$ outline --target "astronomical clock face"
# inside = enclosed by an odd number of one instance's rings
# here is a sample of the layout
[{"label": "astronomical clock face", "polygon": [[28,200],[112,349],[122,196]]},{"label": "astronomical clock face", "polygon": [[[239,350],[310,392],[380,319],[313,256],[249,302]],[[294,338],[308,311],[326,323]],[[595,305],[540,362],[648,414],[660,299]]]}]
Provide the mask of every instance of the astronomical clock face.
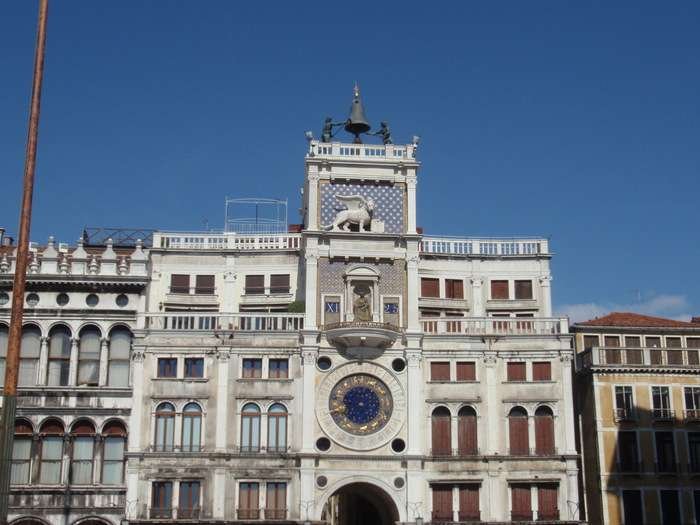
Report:
[{"label": "astronomical clock face", "polygon": [[384,367],[368,362],[355,362],[339,366],[322,377],[316,393],[315,408],[317,419],[324,433],[335,442],[349,449],[361,451],[376,449],[387,444],[399,433],[405,422],[406,402],[404,390],[397,377]]},{"label": "astronomical clock face", "polygon": [[372,434],[384,428],[391,416],[393,408],[393,402],[390,390],[381,380],[371,375],[361,373],[348,376],[337,383],[330,392],[329,401],[329,410],[334,421],[340,428],[353,435],[365,435]]}]

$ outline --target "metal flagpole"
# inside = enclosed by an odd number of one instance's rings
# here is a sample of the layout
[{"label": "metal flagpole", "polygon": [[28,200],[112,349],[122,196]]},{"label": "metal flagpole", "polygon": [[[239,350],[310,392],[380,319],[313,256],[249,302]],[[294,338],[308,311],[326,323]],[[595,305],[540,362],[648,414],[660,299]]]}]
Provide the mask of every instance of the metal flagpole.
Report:
[{"label": "metal flagpole", "polygon": [[48,0],[40,0],[30,111],[28,135],[26,148],[23,190],[13,288],[11,316],[6,361],[6,367],[2,405],[0,413],[0,451],[2,455],[0,469],[0,525],[6,525],[7,521],[15,413],[24,300],[29,247],[29,238],[37,144],[42,80],[43,74],[48,6]]}]

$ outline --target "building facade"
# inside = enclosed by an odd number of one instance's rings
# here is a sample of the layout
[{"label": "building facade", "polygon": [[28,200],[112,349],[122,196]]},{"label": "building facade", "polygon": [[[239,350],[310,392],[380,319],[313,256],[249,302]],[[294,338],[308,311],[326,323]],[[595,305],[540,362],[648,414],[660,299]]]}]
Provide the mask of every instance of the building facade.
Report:
[{"label": "building facade", "polygon": [[[33,259],[53,288],[34,293],[77,293],[95,286],[104,293],[131,293],[128,304],[139,308],[101,312],[82,306],[69,316],[55,306],[40,315],[30,309],[27,318],[49,342],[40,347],[37,384],[19,389],[27,399],[19,413],[16,440],[26,433],[41,443],[45,418],[60,424],[62,443],[72,443],[90,427],[97,452],[104,449],[104,425],[119,418],[126,440],[124,483],[114,490],[114,513],[93,499],[81,504],[85,512],[56,513],[16,508],[14,518],[34,513],[47,523],[71,525],[89,514],[108,522],[149,523],[160,522],[389,524],[393,523],[516,522],[576,523],[580,521],[572,378],[573,354],[567,319],[552,318],[549,240],[543,239],[442,238],[423,235],[417,226],[416,201],[420,167],[416,143],[379,145],[309,140],[303,183],[302,224],[296,233],[252,234],[197,232],[155,232],[144,275],[119,272],[145,257],[140,247],[111,266],[111,248],[73,270],[80,247],[57,260],[48,248]],[[102,342],[117,323],[130,331],[130,383],[115,389],[109,386],[109,341],[100,343],[98,384],[81,385],[81,332],[94,324]],[[31,453],[29,484],[12,485],[17,508],[41,489],[62,499],[72,492],[71,463],[88,456],[87,448],[64,445],[61,478],[40,484],[43,456]],[[51,390],[42,371],[51,357],[51,333],[62,321],[68,325],[67,401],[52,409],[42,401]],[[94,453],[89,498],[108,492]],[[65,510],[74,500],[59,499]],[[98,306],[117,299],[99,298]]]},{"label": "building facade", "polygon": [[574,325],[577,354],[577,409],[580,419],[585,492],[589,523],[624,524],[700,524],[700,324],[684,322],[629,313],[613,313],[607,316]]}]

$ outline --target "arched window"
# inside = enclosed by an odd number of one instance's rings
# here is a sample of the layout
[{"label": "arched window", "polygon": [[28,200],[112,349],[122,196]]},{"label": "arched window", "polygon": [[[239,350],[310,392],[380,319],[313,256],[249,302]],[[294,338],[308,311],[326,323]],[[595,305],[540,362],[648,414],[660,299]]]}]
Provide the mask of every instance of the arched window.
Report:
[{"label": "arched window", "polygon": [[160,451],[173,451],[174,443],[174,432],[175,410],[174,406],[169,403],[162,403],[156,408],[155,421],[155,450]]},{"label": "arched window", "polygon": [[509,429],[510,455],[529,455],[528,419],[527,413],[525,409],[521,407],[514,407],[510,412],[508,417],[509,421]]},{"label": "arched window", "polygon": [[458,413],[458,452],[460,456],[474,455],[478,454],[477,429],[477,416],[475,411],[472,407],[466,406],[460,409]]},{"label": "arched window", "polygon": [[284,452],[287,448],[287,411],[286,407],[278,403],[271,406],[268,410],[268,443],[267,448],[268,452]]},{"label": "arched window", "polygon": [[12,459],[11,484],[26,484],[30,483],[32,439],[33,431],[31,424],[25,420],[18,419],[15,423]]},{"label": "arched window", "polygon": [[196,452],[200,450],[201,442],[201,435],[202,413],[200,406],[196,403],[189,403],[184,407],[183,412],[182,443],[182,450],[185,452]]},{"label": "arched window", "polygon": [[41,445],[39,482],[42,484],[57,484],[61,483],[61,469],[64,446],[64,429],[62,423],[55,420],[51,420],[44,423],[40,430]]},{"label": "arched window", "polygon": [[535,433],[536,455],[553,455],[555,452],[554,425],[554,419],[552,410],[546,406],[539,406],[535,412]]},{"label": "arched window", "polygon": [[126,431],[124,425],[118,421],[111,421],[104,426],[102,433],[104,443],[102,473],[102,484],[109,485],[117,485],[123,483],[124,454],[126,441]]},{"label": "arched window", "polygon": [[261,415],[259,407],[253,403],[248,403],[243,408],[241,418],[241,452],[259,452],[260,446],[260,421]]},{"label": "arched window", "polygon": [[48,376],[48,386],[67,386],[69,379],[71,344],[71,335],[69,329],[65,326],[60,325],[53,328],[49,334]]},{"label": "arched window", "polygon": [[70,469],[70,479],[72,484],[81,485],[93,484],[93,466],[95,435],[95,429],[92,423],[83,420],[76,422],[71,429],[72,449]]},{"label": "arched window", "polygon": [[9,330],[6,325],[0,324],[0,385],[4,385],[5,369],[5,364],[6,360]]},{"label": "arched window", "polygon": [[109,345],[109,357],[108,380],[109,386],[118,387],[129,387],[129,382],[130,350],[131,350],[132,336],[131,332],[127,329],[123,327],[117,327],[110,332]]},{"label": "arched window", "polygon": [[77,385],[84,385],[97,386],[99,378],[100,350],[100,344],[101,334],[98,328],[94,326],[87,326],[81,330],[79,338],[78,372],[77,379]]},{"label": "arched window", "polygon": [[451,433],[451,416],[449,410],[445,407],[438,407],[433,410],[431,418],[432,444],[432,454],[438,456],[448,456],[452,454]]},{"label": "arched window", "polygon": [[41,333],[38,327],[31,325],[23,326],[20,354],[19,372],[18,381],[18,386],[33,386],[37,384],[37,372],[41,346]]}]

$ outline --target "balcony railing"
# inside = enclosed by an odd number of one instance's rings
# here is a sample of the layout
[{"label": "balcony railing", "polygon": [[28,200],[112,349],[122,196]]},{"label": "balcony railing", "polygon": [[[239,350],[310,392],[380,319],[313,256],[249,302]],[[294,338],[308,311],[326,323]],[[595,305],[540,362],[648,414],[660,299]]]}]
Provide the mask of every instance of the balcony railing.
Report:
[{"label": "balcony railing", "polygon": [[679,465],[674,461],[669,459],[654,463],[655,472],[661,474],[670,474],[679,472]]},{"label": "balcony railing", "polygon": [[200,507],[179,507],[177,510],[177,519],[199,519],[200,513]]},{"label": "balcony railing", "polygon": [[665,408],[653,408],[652,411],[652,416],[653,420],[660,421],[666,421],[673,420],[675,414],[674,410],[669,409]]},{"label": "balcony railing", "polygon": [[462,458],[467,459],[477,457],[481,455],[481,450],[477,448],[469,450],[451,449],[431,449],[429,455],[437,458],[444,457],[449,457]]},{"label": "balcony railing", "polygon": [[688,422],[695,421],[700,421],[700,409],[688,409],[684,411],[684,420]]},{"label": "balcony railing", "polygon": [[535,447],[524,450],[509,450],[509,455],[513,456],[530,457],[549,457],[558,455],[558,450],[556,447],[540,448]]},{"label": "balcony railing", "polygon": [[632,368],[637,367],[662,367],[685,368],[700,368],[698,349],[638,348],[598,347],[594,347],[584,350],[578,357],[578,365],[579,369],[595,366],[626,367]]},{"label": "balcony railing", "polygon": [[614,411],[614,419],[617,421],[637,421],[637,416],[636,411],[632,408],[616,408]]},{"label": "balcony railing", "polygon": [[274,509],[266,508],[264,512],[265,518],[267,520],[282,520],[286,519],[287,509]]},{"label": "balcony railing", "polygon": [[441,335],[445,334],[481,336],[491,335],[514,336],[538,336],[568,334],[568,318],[463,318],[458,319],[449,318],[425,317],[420,319],[423,332],[430,335]]},{"label": "balcony railing", "polygon": [[150,519],[158,519],[171,520],[173,517],[173,507],[151,507],[149,511],[149,515]]},{"label": "balcony railing", "polygon": [[533,511],[511,511],[511,521],[532,521],[533,517]]},{"label": "balcony railing", "polygon": [[415,156],[416,146],[412,144],[403,145],[395,144],[380,145],[370,144],[351,144],[336,142],[321,142],[317,140],[313,140],[309,142],[309,157],[331,158],[343,159],[352,158],[381,161],[390,160],[414,159]]},{"label": "balcony railing", "polygon": [[426,236],[422,240],[419,246],[419,251],[427,255],[467,257],[472,256],[509,257],[531,257],[537,255],[549,255],[548,239],[539,238],[500,239],[431,237]]},{"label": "balcony railing", "polygon": [[260,509],[253,509],[237,508],[237,516],[239,520],[256,520],[260,519]]},{"label": "balcony railing", "polygon": [[155,232],[153,236],[153,248],[170,249],[203,250],[231,250],[254,251],[286,251],[291,250],[298,251],[301,245],[301,234],[296,233],[266,234],[207,233],[194,232],[178,233]]},{"label": "balcony railing", "polygon": [[304,314],[286,313],[174,313],[146,314],[146,328],[152,330],[197,332],[196,331],[232,330],[236,331],[255,332],[259,331],[268,332],[280,331],[285,332],[293,332],[303,329]]}]

